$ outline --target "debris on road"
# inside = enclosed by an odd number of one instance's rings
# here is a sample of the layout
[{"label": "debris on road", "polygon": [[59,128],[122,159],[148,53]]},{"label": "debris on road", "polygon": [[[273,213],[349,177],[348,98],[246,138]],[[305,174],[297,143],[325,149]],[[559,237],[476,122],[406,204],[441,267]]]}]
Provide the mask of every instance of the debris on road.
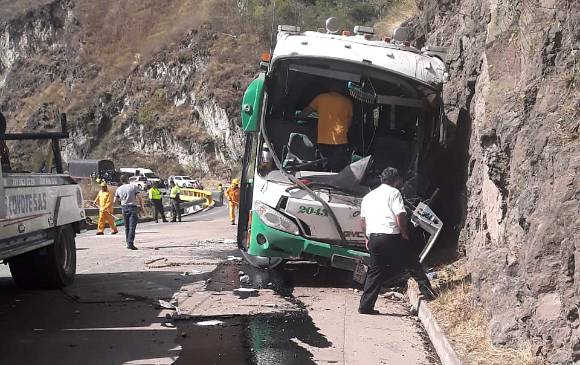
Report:
[{"label": "debris on road", "polygon": [[239,288],[233,290],[234,294],[235,294],[241,298],[239,299],[246,299],[244,298],[259,296],[259,292],[257,289],[249,288]]},{"label": "debris on road", "polygon": [[177,307],[174,305],[166,301],[159,299],[157,302],[157,303],[160,308],[172,310],[177,310]]},{"label": "debris on road", "polygon": [[159,257],[161,258],[157,258],[150,260],[146,261],[145,264],[145,265],[149,265],[162,260],[168,261],[167,260],[165,257]]},{"label": "debris on road", "polygon": [[204,321],[201,321],[196,323],[196,325],[201,326],[213,326],[220,325],[224,324],[224,322],[219,320],[208,320]]},{"label": "debris on road", "polygon": [[405,300],[405,296],[401,293],[393,291],[389,291],[384,294],[383,297],[387,299],[394,300],[402,301]]}]

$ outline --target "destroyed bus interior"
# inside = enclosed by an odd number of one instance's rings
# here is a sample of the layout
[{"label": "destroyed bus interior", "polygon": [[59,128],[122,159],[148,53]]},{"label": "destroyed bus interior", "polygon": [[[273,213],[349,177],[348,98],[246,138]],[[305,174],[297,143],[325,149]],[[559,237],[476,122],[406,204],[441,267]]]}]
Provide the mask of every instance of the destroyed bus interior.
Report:
[{"label": "destroyed bus interior", "polygon": [[[429,196],[435,189],[429,183],[427,173],[430,169],[431,160],[429,150],[438,142],[440,128],[439,97],[436,91],[426,85],[368,65],[316,60],[290,60],[278,62],[275,69],[271,71],[266,85],[268,91],[258,155],[258,173],[267,180],[285,179],[280,168],[299,179],[313,189],[321,188],[359,198],[379,184],[378,176],[383,169],[390,166],[398,169],[404,177],[403,193],[409,199],[418,199]],[[328,92],[338,82],[344,94],[350,97],[353,103],[353,118],[348,134],[348,158],[344,163],[344,168],[338,173],[329,172],[327,160],[320,152],[317,145],[317,116],[315,112],[304,118],[295,118],[297,111],[304,110],[317,95]]]}]

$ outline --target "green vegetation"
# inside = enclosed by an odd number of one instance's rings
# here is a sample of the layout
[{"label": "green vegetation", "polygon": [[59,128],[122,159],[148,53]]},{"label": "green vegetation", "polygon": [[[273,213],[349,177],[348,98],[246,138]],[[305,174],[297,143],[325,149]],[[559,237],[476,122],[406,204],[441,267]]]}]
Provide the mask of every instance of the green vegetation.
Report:
[{"label": "green vegetation", "polygon": [[273,25],[286,24],[299,25],[304,29],[315,30],[324,26],[325,19],[332,16],[337,17],[342,23],[342,28],[351,30],[354,25],[373,25],[387,15],[389,10],[402,4],[408,4],[409,0],[361,0],[357,1],[347,0],[215,0],[210,2],[211,9],[220,9],[219,14],[208,12],[216,28],[229,29],[233,36],[245,33],[255,32],[261,36],[263,41],[269,41]]},{"label": "green vegetation", "polygon": [[164,89],[160,88],[155,91],[147,101],[143,104],[139,110],[138,114],[138,118],[139,122],[147,127],[154,127],[157,121],[163,117],[170,105],[167,99],[166,92]]}]

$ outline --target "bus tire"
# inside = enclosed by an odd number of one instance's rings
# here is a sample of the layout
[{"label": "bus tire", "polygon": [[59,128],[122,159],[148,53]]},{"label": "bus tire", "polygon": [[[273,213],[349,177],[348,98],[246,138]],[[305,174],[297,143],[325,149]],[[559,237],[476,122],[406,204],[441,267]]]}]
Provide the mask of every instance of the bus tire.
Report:
[{"label": "bus tire", "polygon": [[76,273],[76,252],[75,235],[71,226],[64,226],[56,229],[54,243],[50,245],[15,257],[9,260],[9,265],[12,276],[18,286],[27,289],[58,289],[66,286],[72,282]]},{"label": "bus tire", "polygon": [[244,250],[240,250],[245,260],[252,266],[261,269],[273,269],[277,267],[285,261],[283,258],[277,257],[271,257],[255,256],[248,254],[248,252]]}]

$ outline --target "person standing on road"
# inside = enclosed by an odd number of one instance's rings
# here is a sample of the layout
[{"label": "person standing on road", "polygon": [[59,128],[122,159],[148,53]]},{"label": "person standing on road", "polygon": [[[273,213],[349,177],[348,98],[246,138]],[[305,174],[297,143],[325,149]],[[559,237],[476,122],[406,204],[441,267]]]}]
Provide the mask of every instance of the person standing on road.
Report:
[{"label": "person standing on road", "polygon": [[181,209],[180,205],[181,201],[180,197],[181,191],[180,187],[176,185],[175,181],[171,179],[170,186],[171,184],[170,195],[171,204],[172,218],[171,222],[177,222],[175,221],[181,222]]},{"label": "person standing on road", "polygon": [[162,201],[162,197],[161,193],[159,189],[159,184],[156,180],[154,183],[153,181],[153,186],[149,189],[148,194],[154,208],[154,218],[156,223],[158,223],[158,218],[160,214],[163,222],[168,222],[166,218]]},{"label": "person standing on road", "polygon": [[219,183],[217,187],[218,197],[219,205],[222,206],[223,206],[224,193],[224,189],[223,184]]},{"label": "person standing on road", "polygon": [[143,199],[140,194],[140,190],[137,186],[130,184],[127,175],[121,175],[120,180],[123,185],[117,188],[115,195],[114,202],[119,201],[121,205],[124,219],[127,248],[133,250],[137,249],[134,244],[137,222],[138,224],[138,211],[144,212],[144,204]]},{"label": "person standing on road", "polygon": [[413,258],[405,208],[402,195],[397,188],[401,185],[402,180],[397,169],[389,167],[382,172],[381,177],[382,184],[364,197],[361,206],[361,214],[363,229],[366,233],[367,243],[367,248],[370,254],[369,267],[358,311],[362,314],[378,314],[374,307],[379,293],[382,286],[387,279],[392,278],[402,271],[410,271],[413,277],[417,281],[422,294],[431,299],[434,295],[429,281],[423,270],[417,270],[418,258]]},{"label": "person standing on road", "polygon": [[236,210],[238,209],[240,198],[239,179],[236,178],[232,180],[230,187],[226,190],[225,195],[228,201],[229,205],[229,214],[232,225],[235,225],[236,214]]},{"label": "person standing on road", "polygon": [[104,235],[105,225],[108,224],[112,231],[111,235],[112,234],[117,234],[118,232],[113,216],[113,198],[112,193],[108,190],[108,186],[106,182],[101,182],[100,186],[101,190],[97,195],[96,199],[94,200],[93,204],[98,205],[99,209],[99,214],[97,235]]}]

